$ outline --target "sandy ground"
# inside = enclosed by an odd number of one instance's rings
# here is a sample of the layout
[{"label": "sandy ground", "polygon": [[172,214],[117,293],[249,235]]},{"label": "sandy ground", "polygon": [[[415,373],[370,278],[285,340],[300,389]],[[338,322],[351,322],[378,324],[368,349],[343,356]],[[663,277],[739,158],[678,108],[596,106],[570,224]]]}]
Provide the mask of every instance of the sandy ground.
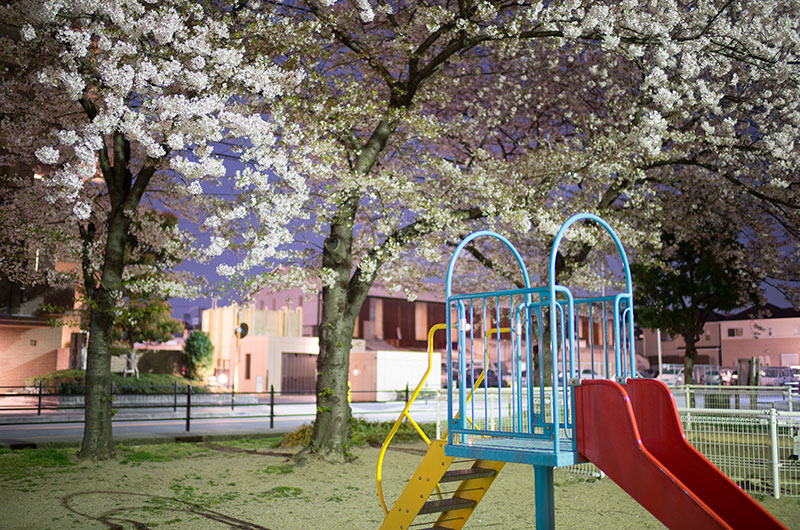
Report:
[{"label": "sandy ground", "polygon": [[[378,528],[384,516],[376,493],[375,476],[378,448],[355,448],[356,462],[347,465],[318,464],[296,467],[283,455],[284,449],[266,449],[256,441],[230,444],[173,444],[120,448],[120,458],[114,461],[88,464],[65,462],[50,468],[34,463],[21,466],[11,461],[19,455],[0,452],[0,529],[119,528],[181,528],[358,529]],[[559,528],[583,528],[634,529],[661,528],[661,524],[607,478],[596,480],[556,469],[556,523]],[[533,475],[531,466],[507,464],[468,523],[466,528],[495,528],[520,529],[534,528]],[[424,444],[403,444],[389,451],[384,468],[384,488],[389,505],[393,502],[420,460]],[[758,499],[789,527],[800,529],[800,498]]]}]

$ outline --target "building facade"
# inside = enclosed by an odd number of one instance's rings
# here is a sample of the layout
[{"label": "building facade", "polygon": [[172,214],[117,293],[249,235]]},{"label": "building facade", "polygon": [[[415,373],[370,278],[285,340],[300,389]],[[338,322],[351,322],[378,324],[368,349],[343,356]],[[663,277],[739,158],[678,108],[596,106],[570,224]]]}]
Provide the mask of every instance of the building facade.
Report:
[{"label": "building facade", "polygon": [[[752,308],[727,316],[717,315],[714,319],[705,324],[703,333],[697,344],[699,364],[736,367],[739,359],[749,359],[755,357],[760,360],[762,366],[785,366],[800,365],[800,312],[790,308],[782,308],[770,305],[760,308]],[[683,364],[686,346],[681,336],[673,337],[661,332],[661,362],[665,364]],[[647,357],[655,367],[658,363],[658,334],[656,330],[644,330],[637,346],[638,352]]]}]

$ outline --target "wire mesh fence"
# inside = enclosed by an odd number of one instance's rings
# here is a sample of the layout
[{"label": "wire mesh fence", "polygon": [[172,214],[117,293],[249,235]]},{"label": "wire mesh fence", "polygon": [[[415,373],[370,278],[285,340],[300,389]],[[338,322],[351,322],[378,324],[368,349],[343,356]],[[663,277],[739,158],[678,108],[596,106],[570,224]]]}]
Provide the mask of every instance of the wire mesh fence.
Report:
[{"label": "wire mesh fence", "polygon": [[[687,440],[700,452],[748,493],[779,496],[800,497],[800,394],[793,388],[698,386],[672,387]],[[503,401],[504,395],[484,396],[477,392],[474,410],[481,412],[473,417],[468,413],[469,419],[480,429],[501,430],[511,416],[511,404]],[[603,472],[589,462],[568,467],[571,473],[602,478]],[[437,437],[447,429],[447,396],[441,396]],[[552,399],[549,392],[544,399]]]}]

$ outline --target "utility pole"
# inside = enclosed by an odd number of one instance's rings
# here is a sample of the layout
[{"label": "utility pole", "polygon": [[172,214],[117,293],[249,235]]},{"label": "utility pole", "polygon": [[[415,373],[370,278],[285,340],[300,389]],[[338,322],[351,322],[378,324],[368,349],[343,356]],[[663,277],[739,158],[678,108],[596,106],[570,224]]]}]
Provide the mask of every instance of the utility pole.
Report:
[{"label": "utility pole", "polygon": [[240,311],[238,307],[238,304],[234,303],[235,317],[235,339],[234,364],[232,388],[235,392],[238,380],[239,366],[239,358],[241,326],[240,325]]},{"label": "utility pole", "polygon": [[656,331],[657,344],[658,366],[658,378],[661,378],[663,366],[662,368],[662,355],[661,336],[661,332],[659,327]]}]

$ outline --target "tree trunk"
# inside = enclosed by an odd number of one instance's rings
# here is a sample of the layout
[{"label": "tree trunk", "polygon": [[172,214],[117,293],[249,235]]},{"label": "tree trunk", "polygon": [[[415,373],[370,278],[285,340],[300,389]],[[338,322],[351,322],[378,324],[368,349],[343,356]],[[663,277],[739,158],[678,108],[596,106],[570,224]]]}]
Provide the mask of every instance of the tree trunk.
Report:
[{"label": "tree trunk", "polygon": [[317,403],[316,417],[310,446],[301,457],[310,453],[331,461],[343,462],[349,459],[348,446],[351,436],[351,411],[348,400],[349,356],[356,319],[374,277],[372,275],[364,284],[359,278],[351,278],[353,229],[353,222],[358,204],[357,198],[352,197],[343,205],[339,223],[332,224],[329,236],[324,243],[322,261],[323,268],[332,270],[336,276],[333,283],[322,288],[322,311],[319,336],[319,355],[317,361],[316,399]]},{"label": "tree trunk", "polygon": [[[113,339],[116,296],[121,291],[125,249],[130,220],[121,207],[110,217],[101,280],[96,287],[87,289],[91,294],[91,313],[87,359],[84,434],[79,459],[103,460],[114,457],[114,451],[111,422],[112,416],[112,405],[110,391],[111,376],[110,367],[111,354],[110,345]],[[85,282],[93,282],[95,278],[85,278]]]},{"label": "tree trunk", "polygon": [[693,375],[693,368],[698,359],[698,353],[696,346],[695,338],[694,334],[683,334],[682,336],[686,345],[684,364],[684,384],[689,385],[694,384]]},{"label": "tree trunk", "polygon": [[320,349],[317,365],[316,395],[317,407],[310,452],[330,461],[343,462],[349,459],[348,447],[351,437],[351,409],[348,401],[349,357],[356,316],[361,306],[350,308],[347,302],[347,289],[340,286],[323,288],[321,328],[320,337]]}]

